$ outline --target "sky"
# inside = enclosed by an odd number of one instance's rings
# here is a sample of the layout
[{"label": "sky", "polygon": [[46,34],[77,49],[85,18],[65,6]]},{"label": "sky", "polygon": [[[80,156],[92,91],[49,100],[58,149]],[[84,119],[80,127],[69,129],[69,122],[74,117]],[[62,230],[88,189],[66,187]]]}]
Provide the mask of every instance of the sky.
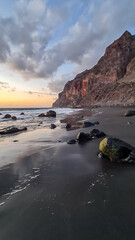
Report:
[{"label": "sky", "polygon": [[66,82],[73,79],[78,73],[90,68],[97,63],[99,59],[104,53],[107,46],[122,35],[125,30],[128,30],[131,34],[135,34],[135,0],[87,0],[27,0],[0,0],[0,89],[0,107],[20,107],[36,106],[49,107],[57,99],[58,93],[62,91]]}]

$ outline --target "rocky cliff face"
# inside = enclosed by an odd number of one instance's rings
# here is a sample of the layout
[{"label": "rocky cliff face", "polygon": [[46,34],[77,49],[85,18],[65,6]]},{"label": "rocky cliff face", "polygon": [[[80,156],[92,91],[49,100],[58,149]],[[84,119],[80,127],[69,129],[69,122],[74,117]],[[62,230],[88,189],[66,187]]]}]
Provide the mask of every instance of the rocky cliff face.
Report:
[{"label": "rocky cliff face", "polygon": [[58,99],[54,102],[53,107],[85,107],[97,105],[120,105],[135,104],[135,42],[135,35],[131,35],[127,30],[119,39],[115,41],[108,47],[107,47],[104,55],[92,69],[83,72],[79,74],[71,81],[67,82],[64,88],[63,92],[60,93]]}]

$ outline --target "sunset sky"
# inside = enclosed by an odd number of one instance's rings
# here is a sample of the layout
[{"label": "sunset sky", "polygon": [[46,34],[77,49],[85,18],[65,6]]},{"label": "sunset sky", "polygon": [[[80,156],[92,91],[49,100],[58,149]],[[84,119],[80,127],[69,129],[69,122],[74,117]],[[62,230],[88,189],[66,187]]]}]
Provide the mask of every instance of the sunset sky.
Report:
[{"label": "sunset sky", "polygon": [[32,0],[0,0],[0,107],[39,106],[51,106],[57,97],[57,95],[63,88],[66,82],[74,78],[76,74],[84,70],[92,67],[104,53],[106,47],[116,39],[126,30],[130,31],[133,34],[135,34],[135,0],[85,0]]}]

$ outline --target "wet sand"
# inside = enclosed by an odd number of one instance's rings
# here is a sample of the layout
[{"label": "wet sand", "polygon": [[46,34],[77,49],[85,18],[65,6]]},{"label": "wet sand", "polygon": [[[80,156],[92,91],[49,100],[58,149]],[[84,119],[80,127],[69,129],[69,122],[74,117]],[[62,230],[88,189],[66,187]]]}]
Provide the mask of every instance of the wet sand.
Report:
[{"label": "wet sand", "polygon": [[[78,129],[71,131],[67,131],[63,128],[58,127],[54,130],[35,130],[35,131],[18,135],[19,142],[13,143],[15,136],[9,137],[9,147],[11,142],[16,146],[16,149],[20,149],[14,156],[11,162],[9,160],[7,166],[4,162],[0,170],[0,194],[1,198],[0,207],[0,240],[72,240],[100,240],[112,240],[116,239],[123,240],[131,240],[135,238],[135,230],[134,226],[135,220],[135,165],[119,164],[111,163],[106,160],[97,159],[98,146],[101,139],[96,139],[82,145],[76,143],[75,145],[68,145],[66,140],[74,138],[79,131],[89,132],[93,127],[82,129]],[[101,125],[95,126],[110,136],[117,137],[127,142],[135,147],[135,117],[126,118],[122,116],[126,109],[122,108],[102,108],[97,110],[97,114],[85,117],[91,121],[99,121]],[[134,124],[127,125],[128,120]],[[6,154],[3,152],[3,159]],[[23,152],[21,149],[25,145]]]}]

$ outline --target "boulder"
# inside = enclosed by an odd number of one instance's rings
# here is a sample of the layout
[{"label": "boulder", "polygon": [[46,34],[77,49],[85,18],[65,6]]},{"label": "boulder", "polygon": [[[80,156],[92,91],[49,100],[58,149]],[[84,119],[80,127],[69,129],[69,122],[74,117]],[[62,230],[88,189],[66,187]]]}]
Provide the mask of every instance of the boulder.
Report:
[{"label": "boulder", "polygon": [[51,124],[50,127],[51,129],[55,129],[56,127],[56,125],[55,124]]},{"label": "boulder", "polygon": [[70,144],[75,144],[76,142],[76,140],[74,139],[70,139],[72,140],[68,140],[67,143]]},{"label": "boulder", "polygon": [[6,115],[2,118],[7,119],[11,118],[11,115],[9,114],[4,114]]},{"label": "boulder", "polygon": [[1,113],[0,113],[1,116],[3,114]]},{"label": "boulder", "polygon": [[20,115],[25,115],[24,112],[21,112]]},{"label": "boulder", "polygon": [[135,111],[133,110],[129,110],[125,112],[124,116],[128,117],[129,116],[134,116],[135,115]]},{"label": "boulder", "polygon": [[12,116],[12,120],[17,120],[16,116]]},{"label": "boulder", "polygon": [[92,129],[94,130],[90,131],[90,136],[93,138],[97,138],[104,137],[106,134],[103,132],[97,129]]},{"label": "boulder", "polygon": [[25,127],[20,128],[14,127],[7,127],[9,128],[5,128],[0,130],[0,134],[3,135],[15,133],[23,131],[26,131],[28,129]]},{"label": "boulder", "polygon": [[67,129],[71,128],[71,124],[68,123],[66,126],[66,130]]},{"label": "boulder", "polygon": [[37,116],[39,117],[45,117],[47,116],[43,113],[42,113]]},{"label": "boulder", "polygon": [[92,139],[89,133],[85,133],[81,132],[77,134],[76,139],[79,143],[88,141]]},{"label": "boulder", "polygon": [[135,151],[133,147],[126,143],[118,139],[114,138],[106,137],[100,142],[99,146],[99,150],[102,152],[103,156],[107,157],[110,161],[121,162],[131,162],[135,161]]},{"label": "boulder", "polygon": [[87,122],[85,120],[82,124],[82,127],[85,128],[90,127],[95,125],[91,122]]},{"label": "boulder", "polygon": [[46,115],[48,117],[56,117],[56,112],[52,110],[51,110],[47,112]]}]

